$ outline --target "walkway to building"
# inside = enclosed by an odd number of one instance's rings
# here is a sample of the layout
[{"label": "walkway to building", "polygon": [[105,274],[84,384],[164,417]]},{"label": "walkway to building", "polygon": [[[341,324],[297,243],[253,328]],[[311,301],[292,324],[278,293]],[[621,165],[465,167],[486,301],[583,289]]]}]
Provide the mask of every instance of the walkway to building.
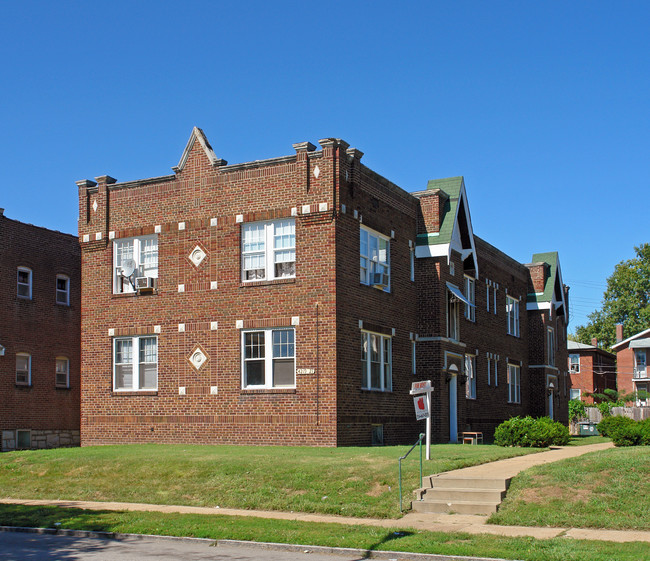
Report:
[{"label": "walkway to building", "polygon": [[[527,536],[539,539],[561,537],[599,541],[625,542],[638,541],[650,543],[650,531],[587,529],[577,528],[506,526],[486,524],[488,516],[448,514],[435,514],[411,512],[400,519],[383,519],[361,518],[293,512],[267,511],[236,509],[110,502],[50,500],[0,499],[1,504],[46,505],[94,510],[147,511],[212,515],[242,516],[310,522],[322,522],[352,525],[366,525],[398,529],[414,529],[441,532],[464,532],[472,534],[488,534],[515,537]],[[466,468],[449,472],[460,476],[489,478],[497,476],[512,477],[518,473],[533,466],[561,460],[612,447],[611,443],[574,447],[559,447],[547,451]]]}]

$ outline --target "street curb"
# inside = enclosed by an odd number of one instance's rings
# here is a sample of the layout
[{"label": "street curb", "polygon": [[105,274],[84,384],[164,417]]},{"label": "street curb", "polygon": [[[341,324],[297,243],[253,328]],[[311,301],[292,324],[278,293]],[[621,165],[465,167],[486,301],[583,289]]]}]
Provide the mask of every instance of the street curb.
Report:
[{"label": "street curb", "polygon": [[255,542],[236,540],[183,537],[121,533],[64,529],[0,526],[0,532],[8,532],[63,536],[120,540],[121,539],[153,539],[197,543],[204,543],[208,545],[254,548],[281,551],[305,553],[318,553],[336,555],[351,555],[358,556],[362,559],[383,559],[393,561],[514,561],[500,558],[490,558],[404,552],[390,551],[377,551],[362,549],[276,543],[270,542]]},{"label": "street curb", "polygon": [[66,529],[48,528],[17,527],[9,526],[0,526],[0,532],[8,532],[38,534],[49,535],[111,539],[119,540],[122,539],[158,539],[170,541],[180,541],[214,544],[218,543],[215,539],[171,536],[138,534],[111,532]]},{"label": "street curb", "polygon": [[346,548],[276,543],[268,542],[253,542],[223,539],[217,541],[217,546],[223,545],[275,550],[305,553],[316,553],[338,555],[351,555],[358,556],[362,559],[383,559],[395,561],[514,561],[498,558],[490,558],[418,553],[391,551],[379,551],[364,549]]}]

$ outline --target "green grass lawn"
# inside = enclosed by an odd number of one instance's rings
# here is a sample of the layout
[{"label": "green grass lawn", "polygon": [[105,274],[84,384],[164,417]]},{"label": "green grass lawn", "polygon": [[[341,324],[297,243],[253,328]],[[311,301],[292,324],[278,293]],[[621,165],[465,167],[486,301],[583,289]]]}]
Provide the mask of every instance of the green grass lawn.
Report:
[{"label": "green grass lawn", "polygon": [[513,479],[507,495],[498,512],[489,519],[491,523],[506,525],[547,526],[650,530],[650,446],[640,446],[627,448],[616,448],[532,468],[518,475]]},{"label": "green grass lawn", "polygon": [[0,525],[77,529],[110,532],[199,537],[215,539],[235,539],[252,541],[359,548],[370,551],[384,550],[467,556],[493,557],[526,561],[639,561],[648,559],[648,543],[628,543],[594,542],[560,538],[537,540],[530,538],[509,538],[496,536],[418,531],[397,525],[393,528],[386,528],[264,519],[252,517],[239,517],[131,512],[91,511],[53,507],[38,507],[0,504]]},{"label": "green grass lawn", "polygon": [[[398,459],[409,447],[332,448],[246,446],[205,446],[144,444],[13,452],[0,454],[0,487],[2,496],[10,498],[57,499],[128,502],[309,512],[364,517],[399,517]],[[532,450],[491,446],[436,445],[432,447],[432,461],[424,461],[426,475],[528,453]],[[419,458],[416,449],[403,464],[403,493],[405,506],[413,499],[412,491],[419,486]]]},{"label": "green grass lawn", "polygon": [[[9,498],[56,499],[129,502],[309,512],[366,517],[399,517],[398,457],[408,450],[406,446],[363,448],[321,448],[266,446],[205,446],[144,444],[15,452],[0,454],[0,488],[3,496]],[[432,461],[424,461],[426,475],[527,453],[531,450],[482,446],[437,445],[432,448]],[[412,491],[419,486],[419,457],[416,450],[402,463],[404,503],[408,505],[413,496]]]}]

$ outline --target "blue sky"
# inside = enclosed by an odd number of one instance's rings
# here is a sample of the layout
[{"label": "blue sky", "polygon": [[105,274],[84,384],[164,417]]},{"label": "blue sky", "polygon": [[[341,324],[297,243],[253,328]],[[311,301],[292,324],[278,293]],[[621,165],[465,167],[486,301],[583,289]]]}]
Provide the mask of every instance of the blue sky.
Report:
[{"label": "blue sky", "polygon": [[234,163],[292,154],[292,143],[338,136],[365,153],[363,163],[409,191],[423,190],[428,179],[464,175],[475,233],[519,261],[529,262],[533,253],[559,250],[564,281],[571,286],[571,330],[586,321],[586,315],[599,306],[606,280],[617,262],[634,257],[634,246],[650,241],[647,214],[649,178],[650,3],[644,2],[555,1],[353,2],[262,2],[152,1],[70,2],[1,2],[0,27],[3,84],[0,90],[0,203],[7,217],[75,234],[78,214],[76,180],[108,174],[122,181],[168,174],[180,157],[193,125],[203,128],[218,156]]}]

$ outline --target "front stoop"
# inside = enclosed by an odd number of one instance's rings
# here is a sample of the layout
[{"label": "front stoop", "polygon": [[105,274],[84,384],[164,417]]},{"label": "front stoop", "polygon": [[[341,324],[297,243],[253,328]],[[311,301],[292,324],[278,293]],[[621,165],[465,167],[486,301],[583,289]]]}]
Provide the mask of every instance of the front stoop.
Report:
[{"label": "front stoop", "polygon": [[505,496],[510,482],[510,478],[475,478],[454,476],[443,474],[423,477],[423,487],[415,491],[417,501],[412,501],[412,510],[416,512],[437,513],[449,513],[487,515],[495,512]]}]

